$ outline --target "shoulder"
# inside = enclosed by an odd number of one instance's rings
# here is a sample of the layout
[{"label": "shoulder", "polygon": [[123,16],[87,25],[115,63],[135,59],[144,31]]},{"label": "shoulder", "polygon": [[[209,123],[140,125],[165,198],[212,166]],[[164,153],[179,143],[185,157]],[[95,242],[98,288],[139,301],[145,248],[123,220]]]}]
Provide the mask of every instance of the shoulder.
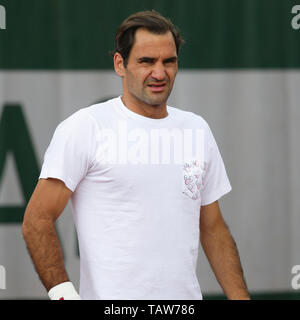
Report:
[{"label": "shoulder", "polygon": [[189,126],[191,126],[205,129],[209,129],[209,126],[206,120],[201,116],[191,111],[187,111],[179,108],[178,107],[168,106],[168,108],[169,112],[173,114],[174,118],[181,119],[185,122],[189,124]]},{"label": "shoulder", "polygon": [[78,131],[85,130],[90,127],[98,127],[97,119],[106,117],[112,111],[114,102],[115,99],[111,99],[104,102],[97,103],[89,106],[83,107],[78,110],[70,115],[62,121],[58,125],[57,129],[73,130],[78,129]]}]

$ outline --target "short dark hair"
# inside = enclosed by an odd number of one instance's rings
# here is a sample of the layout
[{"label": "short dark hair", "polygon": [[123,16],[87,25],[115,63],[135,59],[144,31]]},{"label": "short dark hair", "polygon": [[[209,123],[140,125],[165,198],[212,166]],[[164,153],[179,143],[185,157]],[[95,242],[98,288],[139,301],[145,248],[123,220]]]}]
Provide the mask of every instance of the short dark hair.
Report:
[{"label": "short dark hair", "polygon": [[166,34],[169,30],[172,34],[175,42],[177,53],[178,54],[181,46],[184,42],[178,29],[171,21],[170,19],[164,17],[159,13],[153,10],[151,11],[144,11],[138,12],[129,16],[120,26],[117,31],[115,38],[115,48],[113,54],[120,53],[124,61],[124,66],[126,67],[128,62],[129,56],[135,40],[135,35],[136,31],[140,28],[144,28],[151,32],[155,34]]}]

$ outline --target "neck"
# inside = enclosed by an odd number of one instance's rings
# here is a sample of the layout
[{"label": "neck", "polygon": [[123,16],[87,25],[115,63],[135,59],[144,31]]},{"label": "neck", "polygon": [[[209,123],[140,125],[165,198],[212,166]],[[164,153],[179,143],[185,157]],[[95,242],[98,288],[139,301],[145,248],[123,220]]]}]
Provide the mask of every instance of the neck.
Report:
[{"label": "neck", "polygon": [[142,116],[154,119],[160,119],[164,118],[168,116],[167,108],[167,104],[165,103],[161,105],[151,105],[141,101],[133,97],[130,97],[124,94],[121,98],[122,101],[125,106],[130,110]]}]

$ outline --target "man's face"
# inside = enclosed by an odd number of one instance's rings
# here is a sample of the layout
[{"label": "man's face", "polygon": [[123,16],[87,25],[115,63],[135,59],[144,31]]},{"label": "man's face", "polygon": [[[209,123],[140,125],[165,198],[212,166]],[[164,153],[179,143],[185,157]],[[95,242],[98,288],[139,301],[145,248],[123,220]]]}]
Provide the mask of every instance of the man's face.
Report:
[{"label": "man's face", "polygon": [[177,53],[174,39],[171,31],[161,35],[154,34],[145,29],[138,29],[135,35],[135,42],[131,50],[128,62],[127,67],[123,69],[123,86],[124,94],[137,103],[144,103],[153,106],[158,106],[165,105],[173,87],[174,82],[178,69]]}]

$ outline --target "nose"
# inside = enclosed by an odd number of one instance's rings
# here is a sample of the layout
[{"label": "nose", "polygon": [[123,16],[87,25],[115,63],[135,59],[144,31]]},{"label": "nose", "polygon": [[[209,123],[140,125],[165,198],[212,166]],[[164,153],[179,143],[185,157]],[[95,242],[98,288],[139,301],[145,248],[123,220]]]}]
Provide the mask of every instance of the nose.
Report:
[{"label": "nose", "polygon": [[166,80],[165,79],[166,77],[166,73],[164,65],[161,63],[156,63],[152,72],[152,77],[158,81]]}]

